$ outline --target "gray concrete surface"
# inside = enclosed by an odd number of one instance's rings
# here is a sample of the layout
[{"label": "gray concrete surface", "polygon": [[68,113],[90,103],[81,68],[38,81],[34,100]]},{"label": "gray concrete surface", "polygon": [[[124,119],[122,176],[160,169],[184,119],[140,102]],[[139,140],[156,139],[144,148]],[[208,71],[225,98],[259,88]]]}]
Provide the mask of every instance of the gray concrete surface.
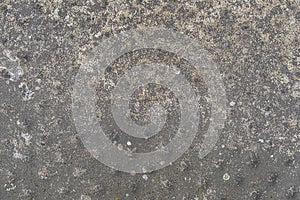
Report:
[{"label": "gray concrete surface", "polygon": [[[300,102],[300,2],[295,0],[249,0],[149,1],[143,0],[125,1],[89,0],[85,1],[69,0],[46,1],[40,0],[16,1],[1,0],[0,5],[0,146],[0,200],[29,199],[77,199],[86,200],[93,199],[110,200],[137,199],[156,200],[173,199],[197,200],[277,199],[300,199],[300,129],[299,124]],[[203,159],[199,159],[197,145],[202,139],[200,134],[186,153],[170,166],[154,172],[145,174],[129,174],[114,170],[104,165],[91,156],[78,136],[72,116],[72,87],[78,70],[82,65],[82,60],[104,39],[114,34],[130,29],[150,26],[160,26],[181,32],[198,41],[210,53],[217,64],[225,85],[228,102],[226,123],[216,147]],[[142,143],[118,131],[109,110],[109,91],[99,79],[97,94],[102,103],[97,104],[96,112],[109,138],[118,144],[125,146],[128,140],[134,141],[130,148],[136,147],[138,152],[152,151],[157,146],[167,143],[174,135],[178,121],[178,106],[170,90],[153,85],[136,91],[133,106],[145,90],[148,97],[153,92],[158,96],[155,100],[165,102],[171,113],[167,125],[153,140]],[[140,62],[158,62],[178,64],[180,68],[188,74],[201,98],[201,106],[203,113],[202,133],[206,131],[210,109],[206,91],[207,88],[201,77],[197,77],[187,62],[167,52],[151,49],[145,49],[125,55],[110,65],[107,71],[106,79],[114,79],[112,70]],[[132,110],[132,118],[143,125],[143,116]]]}]

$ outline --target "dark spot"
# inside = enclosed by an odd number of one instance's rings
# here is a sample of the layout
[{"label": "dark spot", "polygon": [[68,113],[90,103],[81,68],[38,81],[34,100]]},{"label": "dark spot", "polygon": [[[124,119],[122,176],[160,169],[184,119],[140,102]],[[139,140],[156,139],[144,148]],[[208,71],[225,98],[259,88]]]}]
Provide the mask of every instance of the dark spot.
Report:
[{"label": "dark spot", "polygon": [[7,41],[7,39],[2,37],[0,37],[0,43],[5,44]]},{"label": "dark spot", "polygon": [[135,183],[130,183],[129,182],[128,187],[131,191],[131,192],[135,194],[137,192],[138,188],[137,184]]},{"label": "dark spot", "polygon": [[46,138],[46,136],[42,136],[40,139],[40,143],[42,146],[46,145],[47,136]]},{"label": "dark spot", "polygon": [[38,3],[36,3],[33,5],[33,9],[34,9],[40,12],[42,11],[43,6]]},{"label": "dark spot", "polygon": [[267,180],[269,184],[274,185],[277,181],[278,177],[278,173],[274,172],[273,172],[269,174]]},{"label": "dark spot", "polygon": [[28,118],[24,118],[22,122],[23,126],[28,129],[30,129],[31,128],[33,124],[32,123]]},{"label": "dark spot", "polygon": [[200,9],[204,9],[206,5],[206,2],[204,1],[200,1],[202,2],[197,2],[196,5],[197,8]]},{"label": "dark spot", "polygon": [[63,11],[64,10],[59,10],[58,15],[63,18],[67,15],[67,12]]},{"label": "dark spot", "polygon": [[72,41],[75,37],[73,34],[70,34],[69,37]]},{"label": "dark spot", "polygon": [[220,200],[229,200],[229,198],[225,196],[222,196]]},{"label": "dark spot", "polygon": [[222,44],[223,47],[225,48],[229,48],[230,46],[230,42],[228,41],[224,41]]},{"label": "dark spot", "polygon": [[277,15],[282,14],[282,9],[280,7],[276,6],[277,7],[273,7],[271,10],[270,14],[274,16]]},{"label": "dark spot", "polygon": [[11,78],[11,76],[8,70],[4,69],[1,71],[0,72],[1,76],[5,79],[7,79]]},{"label": "dark spot", "polygon": [[169,191],[173,189],[174,189],[174,185],[173,181],[167,180],[166,184],[166,188],[167,187]]},{"label": "dark spot", "polygon": [[28,53],[24,52],[19,52],[17,55],[18,58],[26,62],[29,62],[31,59]]},{"label": "dark spot", "polygon": [[281,93],[285,94],[286,93],[288,92],[288,88],[286,87],[284,87],[280,89]]},{"label": "dark spot", "polygon": [[239,186],[243,183],[244,179],[244,177],[240,174],[238,174],[234,176],[233,179],[234,183],[238,186]]},{"label": "dark spot", "polygon": [[54,26],[58,24],[59,22],[56,20],[51,20],[51,21]]},{"label": "dark spot", "polygon": [[0,10],[4,12],[7,11],[7,6],[5,5],[1,6],[0,5]]},{"label": "dark spot", "polygon": [[114,141],[119,142],[120,140],[120,135],[117,133],[113,133],[111,136],[111,140]]},{"label": "dark spot", "polygon": [[239,27],[243,30],[245,30],[249,28],[250,27],[246,24],[243,24]]},{"label": "dark spot", "polygon": [[265,27],[264,23],[262,22],[258,22],[256,25],[257,30],[258,29],[261,29]]},{"label": "dark spot", "polygon": [[226,9],[222,9],[220,13],[221,17],[223,18],[228,16],[228,10]]},{"label": "dark spot", "polygon": [[209,180],[207,179],[209,178],[203,177],[200,179],[200,186],[202,190],[207,190],[209,188],[210,184]]},{"label": "dark spot", "polygon": [[253,200],[260,200],[262,197],[262,193],[259,191],[254,191],[250,193],[250,199]]},{"label": "dark spot", "polygon": [[249,159],[249,161],[247,163],[252,167],[256,168],[258,166],[259,162],[259,158],[257,154],[258,153],[252,152],[250,152]]},{"label": "dark spot", "polygon": [[296,20],[298,20],[300,23],[300,11],[298,12],[297,12],[295,16]]},{"label": "dark spot", "polygon": [[125,21],[126,17],[122,14],[121,16],[120,14],[119,20],[124,21]]},{"label": "dark spot", "polygon": [[266,111],[270,111],[271,109],[270,105],[269,107],[268,105],[265,110]]},{"label": "dark spot", "polygon": [[108,66],[106,69],[106,73],[107,71],[108,73],[112,71],[112,67]]},{"label": "dark spot", "polygon": [[288,167],[292,166],[294,164],[294,160],[296,160],[292,157],[287,157],[284,162],[284,165]]},{"label": "dark spot", "polygon": [[104,9],[106,9],[106,8],[108,5],[108,1],[106,0],[102,0],[100,4],[100,7]]}]

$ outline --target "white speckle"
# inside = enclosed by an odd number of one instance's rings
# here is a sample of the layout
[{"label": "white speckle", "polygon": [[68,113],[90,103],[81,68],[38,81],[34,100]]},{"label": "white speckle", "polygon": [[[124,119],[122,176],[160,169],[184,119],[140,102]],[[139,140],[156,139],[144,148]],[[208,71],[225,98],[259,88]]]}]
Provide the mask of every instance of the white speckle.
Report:
[{"label": "white speckle", "polygon": [[58,12],[59,14],[59,10],[57,7],[52,14],[53,18],[57,20],[61,17],[59,15]]},{"label": "white speckle", "polygon": [[148,180],[148,176],[147,175],[143,175],[142,177],[144,180]]},{"label": "white speckle", "polygon": [[165,165],[165,161],[160,161],[160,165]]},{"label": "white speckle", "polygon": [[40,178],[45,180],[48,179],[49,173],[49,172],[45,166],[43,166],[41,170],[38,171],[38,176],[39,174]]},{"label": "white speckle", "polygon": [[129,141],[127,141],[127,145],[130,146],[133,144]]},{"label": "white speckle", "polygon": [[36,79],[36,81],[39,85],[42,81],[41,79]]},{"label": "white speckle", "polygon": [[13,142],[14,146],[14,150],[13,157],[17,159],[24,159],[25,157],[23,154],[19,153],[18,149],[17,148],[18,144],[16,140],[14,138]]},{"label": "white speckle", "polygon": [[79,177],[83,175],[87,170],[88,169],[77,168],[76,167],[73,173],[73,174],[75,177]]},{"label": "white speckle", "polygon": [[25,196],[29,196],[32,192],[32,190],[28,189],[22,189],[23,195]]},{"label": "white speckle", "polygon": [[223,180],[228,181],[230,179],[230,175],[227,173],[226,172],[223,176]]},{"label": "white speckle", "polygon": [[180,70],[178,68],[174,68],[175,75],[176,73],[177,75],[180,74]]},{"label": "white speckle", "polygon": [[236,105],[236,102],[232,101],[231,100],[230,105],[232,107]]},{"label": "white speckle", "polygon": [[33,98],[34,92],[30,90],[26,91],[26,92],[23,98],[24,101],[27,101]]},{"label": "white speckle", "polygon": [[142,167],[142,171],[145,173],[148,171],[144,168],[146,167]]},{"label": "white speckle", "polygon": [[265,112],[265,116],[267,116],[271,114],[271,111],[267,111],[269,112]]},{"label": "white speckle", "polygon": [[4,57],[0,57],[0,71],[5,70],[9,73],[10,77],[10,79],[8,80],[15,82],[21,77],[23,76],[24,72],[22,68],[20,67],[20,63],[19,59],[13,56],[12,56],[10,52],[4,49],[3,54]]},{"label": "white speckle", "polygon": [[272,158],[275,156],[273,155],[269,156]]},{"label": "white speckle", "polygon": [[91,197],[86,195],[81,195],[81,200],[91,200]]},{"label": "white speckle", "polygon": [[28,87],[26,83],[23,82],[18,86],[21,90],[23,95],[23,99],[24,101],[28,101],[32,99],[34,95],[34,92],[28,88]]},{"label": "white speckle", "polygon": [[16,150],[15,149],[15,153],[13,155],[14,158],[21,159],[23,158],[23,155],[21,154]]},{"label": "white speckle", "polygon": [[6,188],[6,191],[11,191],[15,189],[16,187],[17,186],[12,183],[8,183],[10,184],[6,184],[5,183],[4,188]]},{"label": "white speckle", "polygon": [[222,143],[221,148],[225,148],[225,145],[223,144]]},{"label": "white speckle", "polygon": [[68,192],[68,189],[64,187],[60,187],[62,188],[58,188],[57,191],[59,194],[64,194]]},{"label": "white speckle", "polygon": [[30,144],[31,136],[27,133],[21,133],[21,137],[25,140],[25,144],[28,145]]},{"label": "white speckle", "polygon": [[259,139],[259,142],[264,143],[264,140],[263,139]]},{"label": "white speckle", "polygon": [[56,162],[63,163],[64,161],[64,159],[62,157],[62,153],[60,152],[55,152],[55,158]]}]

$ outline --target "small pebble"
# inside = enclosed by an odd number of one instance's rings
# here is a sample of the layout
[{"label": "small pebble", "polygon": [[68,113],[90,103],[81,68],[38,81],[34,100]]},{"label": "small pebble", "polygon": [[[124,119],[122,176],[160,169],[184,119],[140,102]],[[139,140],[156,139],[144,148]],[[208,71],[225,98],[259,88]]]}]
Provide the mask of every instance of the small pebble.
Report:
[{"label": "small pebble", "polygon": [[226,172],[223,176],[223,180],[228,181],[230,179],[230,175],[227,173]]},{"label": "small pebble", "polygon": [[135,176],[136,174],[136,172],[135,171],[131,171],[130,174],[130,175]]},{"label": "small pebble", "polygon": [[123,145],[122,144],[118,144],[117,146],[119,151],[120,149],[120,151],[123,150]]},{"label": "small pebble", "polygon": [[261,143],[264,143],[264,140],[263,139],[259,139],[260,144]]},{"label": "small pebble", "polygon": [[131,146],[132,144],[129,140],[127,143],[128,146]]},{"label": "small pebble", "polygon": [[236,102],[232,101],[231,100],[230,105],[232,107],[236,105]]},{"label": "small pebble", "polygon": [[142,177],[144,180],[148,180],[148,176],[147,175],[143,175]]}]

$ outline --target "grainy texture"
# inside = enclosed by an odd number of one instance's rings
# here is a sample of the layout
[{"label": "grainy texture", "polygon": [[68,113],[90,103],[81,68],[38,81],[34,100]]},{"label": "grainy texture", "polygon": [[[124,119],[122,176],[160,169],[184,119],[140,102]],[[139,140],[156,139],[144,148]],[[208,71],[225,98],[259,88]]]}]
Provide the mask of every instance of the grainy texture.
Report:
[{"label": "grainy texture", "polygon": [[[0,199],[79,199],[83,200],[96,199],[157,199],[161,200],[178,199],[300,199],[300,131],[299,124],[300,102],[300,2],[295,0],[249,0],[151,1],[140,0],[128,1],[90,0],[84,1],[70,0],[40,1],[1,0],[0,6],[0,61]],[[179,31],[198,41],[210,52],[221,73],[229,102],[225,127],[215,148],[208,156],[201,160],[197,156],[197,141],[183,156],[170,166],[158,171],[145,175],[140,174],[132,175],[110,169],[93,158],[85,148],[77,135],[71,112],[71,100],[72,86],[82,60],[102,40],[116,33],[135,27],[161,26]],[[164,51],[159,57],[159,53],[151,49],[124,56],[110,66],[107,73],[109,79],[111,70],[139,59],[151,61],[171,62],[174,58]],[[157,141],[167,142],[173,133],[167,127],[165,133],[161,132]],[[161,88],[161,98],[171,100],[166,104],[177,104],[173,98],[168,98],[168,88]],[[108,136],[126,146],[127,139],[117,135],[111,135],[107,125]],[[196,80],[195,86],[205,87],[201,82],[201,77],[190,76],[191,80]],[[97,114],[106,113],[106,107],[99,105],[96,110]],[[176,108],[169,125],[176,124]],[[154,146],[141,147],[138,151],[150,151]],[[151,89],[141,88],[148,96]],[[179,61],[183,69],[188,66],[183,61]],[[134,94],[137,98],[143,93],[138,91]],[[98,94],[100,98],[104,96],[103,91]],[[138,121],[140,116],[131,116]],[[204,99],[203,108],[207,110]],[[99,83],[99,91],[103,89]]]}]

